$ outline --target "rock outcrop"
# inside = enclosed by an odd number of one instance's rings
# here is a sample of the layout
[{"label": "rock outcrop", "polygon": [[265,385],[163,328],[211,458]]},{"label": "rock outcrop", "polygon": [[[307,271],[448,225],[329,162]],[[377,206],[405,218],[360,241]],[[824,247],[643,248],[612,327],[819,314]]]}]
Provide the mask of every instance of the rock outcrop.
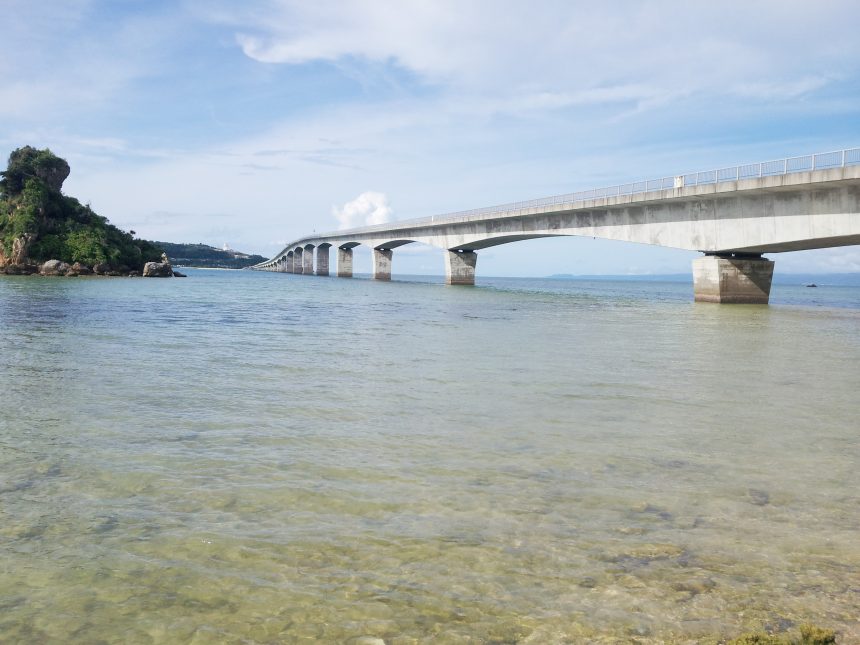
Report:
[{"label": "rock outcrop", "polygon": [[39,273],[44,276],[56,276],[65,275],[69,272],[70,266],[66,263],[55,259],[46,261],[42,264],[39,270]]},{"label": "rock outcrop", "polygon": [[[157,261],[163,250],[147,240],[136,239],[134,232],[123,232],[93,211],[90,206],[62,193],[63,184],[70,173],[69,163],[49,151],[25,146],[11,152],[6,170],[0,171],[0,267],[16,266],[41,265],[47,260],[56,259],[71,265],[77,263],[89,267],[99,263],[110,264],[95,273],[109,274],[112,270],[126,275],[130,270],[140,270],[145,261]],[[86,274],[78,268],[71,268],[67,273]]]},{"label": "rock outcrop", "polygon": [[18,265],[27,263],[29,247],[36,237],[36,235],[29,233],[27,233],[13,240],[11,254],[9,258],[9,263]]},{"label": "rock outcrop", "polygon": [[162,254],[162,262],[146,262],[143,269],[143,277],[173,277],[173,271],[169,260],[166,254]]},{"label": "rock outcrop", "polygon": [[37,265],[29,264],[13,264],[9,263],[4,266],[0,264],[0,274],[11,275],[31,275],[39,272],[39,268]]}]

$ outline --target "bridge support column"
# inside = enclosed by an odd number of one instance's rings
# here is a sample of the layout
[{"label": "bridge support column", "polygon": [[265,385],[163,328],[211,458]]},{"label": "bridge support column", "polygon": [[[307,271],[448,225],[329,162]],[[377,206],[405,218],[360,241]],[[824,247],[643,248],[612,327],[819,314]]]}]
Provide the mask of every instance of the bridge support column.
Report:
[{"label": "bridge support column", "polygon": [[329,276],[329,245],[318,246],[316,250],[316,275],[321,276]]},{"label": "bridge support column", "polygon": [[446,283],[450,285],[475,285],[475,273],[477,258],[477,253],[470,250],[454,251],[448,250],[446,253]]},{"label": "bridge support column", "polygon": [[743,304],[768,304],[774,266],[774,262],[763,258],[759,255],[746,256],[739,254],[728,256],[706,256],[693,261],[694,298],[696,302],[734,303]]},{"label": "bridge support column", "polygon": [[378,280],[387,281],[391,281],[391,268],[393,252],[391,249],[373,249],[373,279]]},{"label": "bridge support column", "polygon": [[349,278],[353,277],[353,248],[337,248],[337,276]]},{"label": "bridge support column", "polygon": [[303,249],[297,248],[294,252],[294,256],[293,273],[298,274],[303,274]]},{"label": "bridge support column", "polygon": [[292,251],[285,256],[285,272],[290,273],[294,273],[294,260]]},{"label": "bridge support column", "polygon": [[312,275],[314,271],[313,265],[314,257],[314,253],[313,248],[305,248],[304,252],[302,255],[303,264],[302,273],[306,275]]}]

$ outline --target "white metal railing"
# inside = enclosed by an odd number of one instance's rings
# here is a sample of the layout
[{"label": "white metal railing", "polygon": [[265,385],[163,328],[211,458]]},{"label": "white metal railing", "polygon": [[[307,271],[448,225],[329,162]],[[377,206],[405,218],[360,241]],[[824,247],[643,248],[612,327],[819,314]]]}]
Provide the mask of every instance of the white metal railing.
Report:
[{"label": "white metal railing", "polygon": [[383,230],[404,225],[418,225],[442,220],[475,216],[499,212],[569,204],[607,197],[632,195],[664,190],[761,177],[781,175],[860,164],[860,147],[838,151],[811,154],[803,156],[743,165],[636,182],[535,199],[448,213],[417,219],[404,220],[370,227],[361,227],[361,231]]},{"label": "white metal railing", "polygon": [[860,147],[838,151],[812,154],[803,156],[692,173],[658,179],[640,181],[603,188],[587,190],[544,198],[450,213],[423,219],[430,220],[526,208],[538,206],[547,206],[572,203],[605,197],[637,194],[674,188],[678,188],[760,177],[781,175],[860,164]]},{"label": "white metal railing", "polygon": [[[860,165],[860,148],[847,149],[724,168],[641,181],[553,196],[448,213],[421,218],[397,221],[379,225],[351,229],[349,233],[362,233],[433,223],[530,208],[567,205],[601,198],[641,194],[675,188],[680,188],[762,177],[775,176],[855,165]],[[348,231],[339,231],[313,237],[330,237],[342,235]]]}]

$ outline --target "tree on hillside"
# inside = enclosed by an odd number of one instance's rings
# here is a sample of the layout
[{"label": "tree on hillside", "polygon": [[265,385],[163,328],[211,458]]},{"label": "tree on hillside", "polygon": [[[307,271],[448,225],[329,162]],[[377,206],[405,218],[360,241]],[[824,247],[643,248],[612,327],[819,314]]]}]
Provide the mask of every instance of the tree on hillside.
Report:
[{"label": "tree on hillside", "polygon": [[27,179],[35,179],[44,184],[51,190],[60,193],[63,183],[70,173],[70,166],[65,160],[54,155],[49,149],[39,150],[29,146],[25,146],[12,152],[9,158],[7,170],[0,173],[0,193],[8,197],[18,195],[24,190]]}]

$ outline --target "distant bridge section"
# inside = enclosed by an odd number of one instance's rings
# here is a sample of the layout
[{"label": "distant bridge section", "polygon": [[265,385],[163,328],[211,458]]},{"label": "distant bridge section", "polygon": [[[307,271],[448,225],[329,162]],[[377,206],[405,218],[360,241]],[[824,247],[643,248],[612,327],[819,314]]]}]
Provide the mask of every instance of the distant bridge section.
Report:
[{"label": "distant bridge section", "polygon": [[860,148],[844,150],[682,175],[455,213],[307,236],[289,244],[273,258],[257,265],[253,269],[329,276],[329,249],[337,249],[337,276],[351,278],[353,248],[363,243],[373,249],[373,278],[390,281],[394,248],[418,241],[444,250],[448,284],[474,285],[478,251],[496,245],[540,237],[583,236],[648,244],[705,253],[693,263],[694,293],[696,301],[768,303],[774,261],[762,258],[762,254],[860,244]]}]

